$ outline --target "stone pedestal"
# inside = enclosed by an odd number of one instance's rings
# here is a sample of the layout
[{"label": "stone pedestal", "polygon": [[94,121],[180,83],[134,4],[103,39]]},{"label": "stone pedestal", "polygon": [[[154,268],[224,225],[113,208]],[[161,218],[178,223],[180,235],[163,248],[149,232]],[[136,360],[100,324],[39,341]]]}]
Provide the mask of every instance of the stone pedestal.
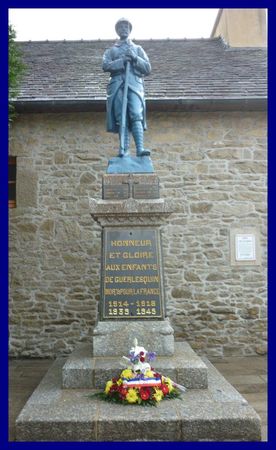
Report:
[{"label": "stone pedestal", "polygon": [[112,356],[124,354],[133,344],[133,339],[137,338],[139,343],[160,355],[174,355],[174,343],[173,330],[167,317],[165,321],[165,305],[163,275],[162,248],[159,227],[172,212],[168,204],[164,199],[160,198],[158,177],[154,174],[108,174],[103,176],[102,200],[90,199],[90,209],[93,219],[101,225],[103,230],[102,237],[101,297],[100,301],[99,320],[93,332],[93,350],[94,356]]},{"label": "stone pedestal", "polygon": [[[103,179],[103,200],[90,199],[91,215],[103,228],[101,293],[99,319],[92,336],[93,345],[85,344],[77,348],[69,358],[57,360],[29,399],[16,421],[16,439],[20,441],[220,441],[261,441],[261,425],[260,418],[247,402],[216,370],[209,362],[198,357],[187,342],[174,342],[173,330],[165,313],[165,302],[163,288],[163,270],[159,227],[171,212],[168,203],[159,196],[159,180],[154,174],[124,174],[118,175],[105,175]],[[88,398],[93,389],[103,389],[106,382],[121,372],[121,356],[126,355],[133,344],[134,337],[148,350],[157,352],[154,369],[187,388],[182,399],[161,402],[156,408],[145,408],[139,413],[137,405],[122,406]]]}]

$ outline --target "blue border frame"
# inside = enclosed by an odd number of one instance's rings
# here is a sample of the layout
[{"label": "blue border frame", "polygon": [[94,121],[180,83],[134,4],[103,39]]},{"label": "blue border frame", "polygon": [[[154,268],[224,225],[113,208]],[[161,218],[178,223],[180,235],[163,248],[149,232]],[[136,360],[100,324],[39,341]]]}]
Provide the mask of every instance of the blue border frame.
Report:
[{"label": "blue border frame", "polygon": [[[107,445],[113,449],[120,449],[127,446],[151,447],[157,445],[159,449],[183,446],[187,449],[201,447],[213,449],[222,447],[246,448],[253,448],[263,446],[270,447],[274,441],[274,427],[269,427],[269,441],[256,443],[250,442],[225,443],[221,442],[202,442],[198,443],[180,442],[145,442],[141,443],[137,442],[110,443],[100,442],[95,443],[47,442],[8,442],[8,309],[8,182],[8,94],[7,90],[8,74],[8,8],[82,8],[96,7],[105,8],[116,7],[120,8],[129,7],[130,2],[125,0],[119,0],[118,5],[102,3],[101,1],[63,1],[59,0],[23,1],[2,1],[0,5],[0,53],[2,57],[0,87],[0,113],[2,117],[0,123],[2,144],[0,153],[1,163],[0,192],[0,222],[2,230],[0,242],[0,259],[1,267],[0,286],[1,300],[0,329],[1,387],[0,418],[0,449],[18,448],[23,449],[58,448],[67,450],[81,448],[92,449],[96,447],[103,448]],[[269,8],[268,22],[269,42],[273,42],[274,7],[272,1],[200,1],[194,2],[190,0],[184,2],[171,0],[168,5],[162,5],[158,2],[139,0],[139,4],[131,7],[152,8],[168,7],[173,8],[255,8]],[[273,95],[275,90],[273,81],[270,75],[269,92],[269,149],[269,175],[268,179],[269,187],[268,203],[269,207],[269,253],[268,257],[269,269],[269,281],[271,280],[271,274],[273,269],[274,255],[270,250],[274,243],[273,202],[272,204],[273,184],[274,154],[272,154],[273,132]],[[269,288],[269,342],[272,343],[273,333],[273,322],[275,306],[273,300],[273,283],[269,282]],[[272,379],[272,371],[273,345],[269,346],[269,378]],[[273,383],[269,381],[269,419],[274,388]],[[269,75],[273,74],[274,60],[269,46]]]}]

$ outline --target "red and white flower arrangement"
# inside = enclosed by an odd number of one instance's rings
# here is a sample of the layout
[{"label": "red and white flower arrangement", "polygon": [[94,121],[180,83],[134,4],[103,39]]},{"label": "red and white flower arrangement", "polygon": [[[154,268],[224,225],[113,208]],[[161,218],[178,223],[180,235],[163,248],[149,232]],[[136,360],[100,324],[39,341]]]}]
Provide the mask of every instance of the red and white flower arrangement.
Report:
[{"label": "red and white flower arrangement", "polygon": [[146,351],[143,347],[139,347],[136,338],[134,341],[134,347],[130,350],[129,357],[123,357],[124,361],[128,361],[128,367],[122,371],[119,377],[114,377],[106,383],[104,391],[96,395],[108,401],[124,404],[136,404],[144,406],[151,405],[156,406],[161,400],[176,398],[180,396],[180,391],[186,391],[185,387],[173,382],[170,378],[163,376],[154,370],[150,364],[156,358],[156,353]]}]

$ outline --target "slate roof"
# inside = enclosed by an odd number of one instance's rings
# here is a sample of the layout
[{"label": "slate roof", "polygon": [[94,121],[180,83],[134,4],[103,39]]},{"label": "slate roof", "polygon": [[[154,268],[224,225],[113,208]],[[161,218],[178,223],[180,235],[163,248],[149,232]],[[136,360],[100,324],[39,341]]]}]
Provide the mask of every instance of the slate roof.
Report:
[{"label": "slate roof", "polygon": [[[185,105],[191,108],[197,104],[229,105],[236,102],[258,108],[258,105],[264,107],[267,94],[267,51],[263,48],[231,48],[220,38],[174,40],[176,39],[134,41],[142,46],[148,55],[152,66],[152,72],[145,80],[145,91],[148,105]],[[111,46],[114,41],[108,40],[99,40],[95,41],[70,41],[18,42],[28,68],[21,85],[20,92],[15,102],[19,108],[28,105],[54,108],[62,105],[90,107],[104,105],[106,97],[106,87],[109,75],[102,71],[102,57],[105,49]]]}]

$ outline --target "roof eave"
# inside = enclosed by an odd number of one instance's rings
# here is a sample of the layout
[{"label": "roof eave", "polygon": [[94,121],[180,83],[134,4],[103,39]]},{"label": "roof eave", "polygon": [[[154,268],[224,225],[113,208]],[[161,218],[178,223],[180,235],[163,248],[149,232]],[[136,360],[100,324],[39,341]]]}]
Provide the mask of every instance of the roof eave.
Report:
[{"label": "roof eave", "polygon": [[[147,109],[150,111],[218,111],[239,110],[262,111],[267,109],[267,97],[227,98],[147,98]],[[64,100],[60,99],[51,100],[47,99],[43,100],[39,99],[27,100],[15,100],[12,102],[17,112],[22,113],[48,113],[71,112],[102,112],[106,110],[106,99],[68,99]]]}]

